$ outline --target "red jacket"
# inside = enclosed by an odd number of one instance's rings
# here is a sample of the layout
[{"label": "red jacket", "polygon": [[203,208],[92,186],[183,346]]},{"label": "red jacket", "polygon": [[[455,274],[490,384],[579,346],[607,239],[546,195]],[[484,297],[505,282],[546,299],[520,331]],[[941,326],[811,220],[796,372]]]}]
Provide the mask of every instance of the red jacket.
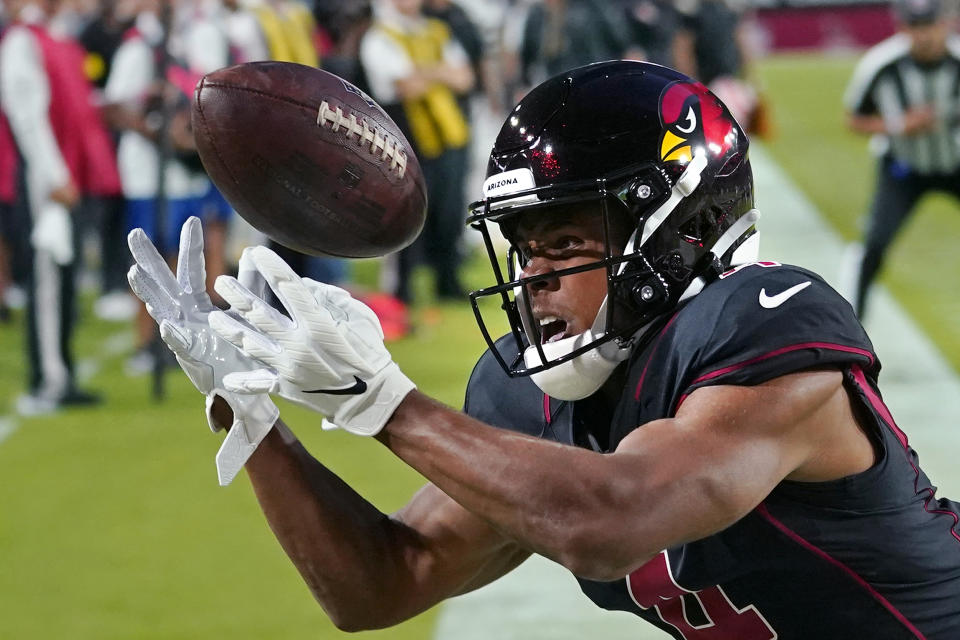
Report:
[{"label": "red jacket", "polygon": [[93,89],[84,72],[84,50],[76,41],[55,39],[40,25],[27,25],[34,35],[40,48],[50,90],[49,118],[54,136],[71,176],[81,193],[92,195],[120,195],[121,185],[117,167],[115,146],[93,101]]}]

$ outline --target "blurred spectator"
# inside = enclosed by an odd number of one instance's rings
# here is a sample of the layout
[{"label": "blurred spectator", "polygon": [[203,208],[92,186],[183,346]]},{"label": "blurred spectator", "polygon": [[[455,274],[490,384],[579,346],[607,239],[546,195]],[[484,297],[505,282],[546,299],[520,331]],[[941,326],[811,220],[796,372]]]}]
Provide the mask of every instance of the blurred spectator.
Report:
[{"label": "blurred spectator", "polygon": [[191,107],[194,87],[202,76],[232,63],[226,9],[220,0],[203,0],[178,4],[174,17],[174,29],[170,39],[169,48],[173,63],[169,69],[177,74],[168,78],[181,89],[176,100],[176,109],[171,132],[174,149],[191,176],[193,197],[192,213],[203,220],[204,226],[207,289],[216,303],[220,298],[213,290],[213,283],[218,276],[227,272],[227,231],[234,214],[233,209],[208,177],[197,152],[190,120]]},{"label": "blurred spectator", "polygon": [[762,136],[769,135],[771,126],[767,105],[758,90],[758,82],[753,74],[749,24],[745,15],[746,3],[742,0],[679,0],[675,5],[680,15],[680,28],[673,42],[673,66],[682,72],[703,82],[724,102],[747,133]]},{"label": "blurred spectator", "polygon": [[[540,0],[502,0],[503,10],[496,42],[499,48],[496,58],[501,83],[500,94],[493,112],[498,113],[509,111],[522,95],[527,86],[523,83],[521,69],[521,51],[524,39],[524,32],[528,14]],[[510,19],[505,18],[509,15]]]},{"label": "blurred spectator", "polygon": [[365,92],[369,92],[369,87],[359,58],[360,42],[372,23],[372,9],[369,1],[363,0],[349,3],[333,2],[329,0],[325,3],[319,2],[315,5],[314,13],[317,20],[318,29],[322,30],[327,47],[323,57],[323,69],[348,80]]},{"label": "blurred spectator", "polygon": [[[192,90],[202,71],[215,69],[226,64],[226,37],[210,20],[205,8],[197,3],[182,4],[182,13],[170,20],[182,30],[165,38],[165,26],[161,18],[161,0],[138,0],[136,20],[115,55],[104,95],[111,124],[122,131],[119,142],[118,161],[126,203],[127,228],[142,227],[164,254],[171,255],[176,251],[180,227],[190,215],[202,216],[206,198],[216,198],[197,158],[189,125]],[[154,366],[150,344],[154,336],[154,324],[142,307],[138,316],[138,349],[128,363],[129,373],[146,373]],[[223,258],[217,254],[217,235],[214,231],[211,275],[221,268]],[[164,178],[162,194],[158,193],[161,148],[169,148],[162,170]],[[165,122],[169,138],[160,140]],[[166,74],[161,75],[160,65],[166,66]],[[161,202],[165,205],[161,212],[157,207]]]},{"label": "blurred spectator", "polygon": [[18,400],[18,410],[26,415],[47,412],[62,406],[97,403],[99,396],[79,390],[75,385],[71,341],[75,313],[74,250],[74,221],[72,216],[84,194],[115,195],[120,189],[112,144],[94,106],[91,87],[83,71],[84,50],[57,25],[58,1],[40,2],[17,0],[6,4],[14,21],[0,41],[0,101],[23,161],[31,227],[29,235],[32,255],[27,307],[29,364],[28,393]]},{"label": "blurred spectator", "polygon": [[23,244],[17,237],[17,227],[14,223],[15,208],[17,201],[19,174],[19,159],[14,140],[5,117],[0,114],[0,322],[7,322],[10,318],[10,306],[7,298],[14,286],[14,251]]},{"label": "blurred spectator", "polygon": [[[97,237],[100,255],[101,296],[94,305],[94,311],[98,317],[107,320],[129,320],[137,310],[134,298],[130,296],[126,279],[129,257],[125,241],[125,208],[123,199],[120,195],[115,197],[97,199],[90,203],[90,215],[86,216],[87,232],[93,232]],[[133,22],[136,0],[103,0],[99,5],[99,9],[90,17],[78,38],[86,53],[84,68],[89,79],[101,90],[105,86],[114,54],[121,44],[124,34]]]},{"label": "blurred spectator", "polygon": [[[424,0],[423,11],[425,16],[438,19],[446,23],[456,41],[462,46],[468,57],[476,80],[474,89],[478,91],[482,89],[486,78],[484,68],[484,44],[480,31],[463,8],[451,0]],[[461,107],[468,111],[467,95],[459,95]]]},{"label": "blurred spectator", "polygon": [[628,46],[629,36],[618,7],[612,3],[595,0],[545,0],[541,3],[533,5],[526,17],[520,51],[520,72],[523,83],[529,87],[566,70],[596,61],[621,58]]},{"label": "blurred spectator", "polygon": [[85,26],[78,37],[79,41],[87,53],[85,61],[85,70],[89,79],[98,87],[102,89],[106,84],[114,54],[122,42],[124,34],[131,25],[135,16],[136,0],[103,0],[98,11]]},{"label": "blurred spectator", "polygon": [[437,296],[442,300],[462,299],[464,293],[460,283],[461,239],[464,223],[464,184],[468,163],[467,146],[471,137],[468,118],[457,102],[457,97],[467,94],[475,83],[468,56],[444,22],[423,16],[421,0],[379,0],[375,5],[375,22],[362,39],[360,55],[372,94],[398,124],[415,148],[427,182],[429,207],[424,231],[414,245],[391,257],[396,282],[386,288],[407,304],[411,301],[410,276],[416,261],[423,260],[433,269]]},{"label": "blurred spectator", "polygon": [[674,65],[678,70],[708,85],[719,77],[736,77],[745,75],[749,60],[746,34],[742,20],[743,14],[741,4],[732,0],[678,0],[675,5],[680,13],[680,33],[675,42]]},{"label": "blurred spectator", "polygon": [[266,40],[256,15],[247,4],[238,0],[223,0],[225,29],[230,49],[231,63],[239,64],[269,59],[269,51]]},{"label": "blurred spectator", "polygon": [[250,4],[258,20],[267,43],[270,59],[280,61],[294,62],[314,67],[320,66],[315,41],[316,27],[311,13],[304,3],[294,0],[260,0]]},{"label": "blurred spectator", "polygon": [[625,20],[629,33],[629,38],[624,58],[628,59],[643,60],[669,66],[673,65],[674,48],[680,25],[679,15],[672,1],[668,0],[617,0],[623,7]]},{"label": "blurred spectator", "polygon": [[868,51],[857,65],[844,98],[852,131],[873,136],[879,157],[876,186],[869,214],[853,303],[858,315],[863,319],[869,289],[882,265],[886,250],[922,196],[935,190],[960,197],[960,85],[955,81],[960,75],[960,40],[951,33],[951,22],[939,0],[896,0],[899,32]]}]

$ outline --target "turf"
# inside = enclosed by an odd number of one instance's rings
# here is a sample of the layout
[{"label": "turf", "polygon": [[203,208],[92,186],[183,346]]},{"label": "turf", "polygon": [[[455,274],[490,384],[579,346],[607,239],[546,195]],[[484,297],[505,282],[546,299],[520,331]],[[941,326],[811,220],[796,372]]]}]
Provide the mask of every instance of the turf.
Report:
[{"label": "turf", "polygon": [[[212,459],[222,438],[206,429],[202,398],[176,369],[167,373],[165,401],[153,401],[149,377],[127,378],[122,374],[123,353],[105,357],[87,386],[103,391],[108,401],[101,409],[66,412],[55,417],[20,420],[20,427],[0,447],[0,638],[320,638],[341,637],[314,601],[265,524],[243,473],[229,488],[218,488]],[[429,302],[416,308],[417,333],[390,345],[397,361],[420,386],[449,405],[459,407],[468,372],[483,349],[470,309],[464,305],[436,306]],[[297,407],[283,405],[283,415],[310,449],[385,512],[397,509],[425,480],[395,459],[379,443],[341,433],[321,433],[317,417]],[[0,407],[8,407],[23,384],[22,347],[16,319],[14,325],[0,326]],[[121,326],[87,321],[78,329],[77,353],[102,355],[128,331]],[[429,612],[399,627],[359,637],[428,638],[436,612]],[[475,260],[468,274],[472,286],[486,285]],[[372,265],[357,265],[360,280],[372,280]],[[422,296],[428,282],[422,274],[417,281]]]},{"label": "turf", "polygon": [[[99,357],[100,367],[87,384],[105,393],[108,403],[94,410],[66,412],[55,417],[19,420],[19,428],[0,444],[0,638],[36,639],[189,638],[341,638],[312,598],[266,526],[243,474],[230,488],[218,488],[212,459],[222,437],[210,433],[202,416],[202,399],[177,370],[167,373],[167,398],[160,404],[151,399],[149,379],[124,377],[122,345],[132,339],[125,326],[94,321],[86,308],[77,336],[77,354]],[[853,240],[873,182],[865,141],[844,131],[840,96],[855,59],[816,56],[766,59],[759,64],[779,130],[770,150],[845,238]],[[960,351],[949,321],[958,311],[952,295],[960,270],[951,240],[960,236],[960,221],[953,204],[937,198],[926,201],[895,246],[883,279],[957,367]],[[466,305],[434,305],[426,294],[427,279],[418,278],[417,333],[390,345],[399,364],[425,391],[453,406],[460,406],[465,380],[483,345]],[[423,480],[376,443],[340,433],[321,433],[316,418],[296,407],[283,406],[283,414],[310,449],[385,512],[397,509]],[[23,387],[23,352],[18,317],[13,325],[0,325],[0,417]],[[422,640],[430,637],[436,612],[429,612],[399,627],[358,637]],[[480,259],[473,259],[466,279],[470,287],[488,284]],[[359,280],[370,285],[376,276],[374,262],[354,265]],[[759,194],[761,208],[776,194]]]}]

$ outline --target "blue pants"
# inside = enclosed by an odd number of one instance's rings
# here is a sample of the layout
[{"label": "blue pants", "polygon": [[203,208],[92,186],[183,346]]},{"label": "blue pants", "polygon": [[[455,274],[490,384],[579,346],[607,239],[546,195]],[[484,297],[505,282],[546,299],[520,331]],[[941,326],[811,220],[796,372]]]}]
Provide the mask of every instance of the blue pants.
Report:
[{"label": "blue pants", "polygon": [[200,216],[202,212],[200,206],[200,200],[196,198],[167,199],[167,210],[164,216],[162,237],[158,238],[158,221],[156,213],[156,201],[153,197],[143,199],[128,199],[126,205],[127,229],[142,228],[161,254],[166,255],[176,254],[179,244],[179,237],[180,229],[189,217],[193,215]]}]

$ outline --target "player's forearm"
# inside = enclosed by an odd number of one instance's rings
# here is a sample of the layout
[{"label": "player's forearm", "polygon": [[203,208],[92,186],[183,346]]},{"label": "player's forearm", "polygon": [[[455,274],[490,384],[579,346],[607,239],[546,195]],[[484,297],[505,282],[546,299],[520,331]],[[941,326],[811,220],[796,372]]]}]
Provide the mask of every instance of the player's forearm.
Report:
[{"label": "player's forearm", "polygon": [[848,115],[848,127],[854,132],[867,135],[882,134],[887,133],[887,124],[883,117],[879,115],[863,116],[865,115]]},{"label": "player's forearm", "polygon": [[486,520],[520,546],[555,560],[578,575],[601,579],[625,575],[626,567],[640,566],[646,555],[660,551],[607,543],[613,520],[622,518],[624,509],[603,469],[605,463],[597,453],[493,428],[436,402],[415,390],[405,399],[378,438],[399,457],[419,471],[462,506]]},{"label": "player's forearm", "polygon": [[310,455],[282,422],[278,423],[246,464],[256,496],[273,532],[317,600],[339,628],[350,631],[388,626],[418,613],[423,608],[412,603],[409,572],[402,564],[408,535],[403,526],[378,510]]}]

